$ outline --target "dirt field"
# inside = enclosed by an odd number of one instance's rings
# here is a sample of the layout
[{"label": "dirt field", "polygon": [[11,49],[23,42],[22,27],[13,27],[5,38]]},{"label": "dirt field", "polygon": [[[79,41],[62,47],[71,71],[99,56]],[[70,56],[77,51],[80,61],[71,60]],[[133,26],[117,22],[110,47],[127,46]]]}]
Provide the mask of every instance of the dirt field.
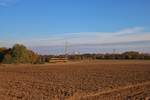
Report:
[{"label": "dirt field", "polygon": [[140,60],[134,61],[114,61],[110,60],[106,61],[105,60],[101,61],[91,61],[73,62],[69,62],[64,64],[60,63],[56,64],[34,65],[0,65],[0,100],[150,100],[150,61],[138,61]]}]

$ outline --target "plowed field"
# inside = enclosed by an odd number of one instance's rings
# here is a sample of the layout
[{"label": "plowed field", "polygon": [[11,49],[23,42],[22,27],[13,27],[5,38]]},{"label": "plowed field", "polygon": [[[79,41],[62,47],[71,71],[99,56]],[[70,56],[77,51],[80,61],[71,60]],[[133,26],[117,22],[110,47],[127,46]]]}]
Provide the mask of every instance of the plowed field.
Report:
[{"label": "plowed field", "polygon": [[36,65],[0,65],[0,100],[150,100],[150,61],[143,61],[137,60],[127,61],[104,60],[100,61],[90,61],[72,62],[52,64]]}]

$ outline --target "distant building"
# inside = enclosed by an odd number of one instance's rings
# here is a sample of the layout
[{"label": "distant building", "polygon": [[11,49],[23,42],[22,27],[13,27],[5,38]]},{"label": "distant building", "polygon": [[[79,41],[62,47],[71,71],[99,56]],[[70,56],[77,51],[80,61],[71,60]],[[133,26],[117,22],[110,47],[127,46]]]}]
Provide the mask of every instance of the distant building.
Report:
[{"label": "distant building", "polygon": [[62,62],[68,62],[68,58],[64,57],[65,58],[51,58],[49,61],[49,63],[53,63]]}]

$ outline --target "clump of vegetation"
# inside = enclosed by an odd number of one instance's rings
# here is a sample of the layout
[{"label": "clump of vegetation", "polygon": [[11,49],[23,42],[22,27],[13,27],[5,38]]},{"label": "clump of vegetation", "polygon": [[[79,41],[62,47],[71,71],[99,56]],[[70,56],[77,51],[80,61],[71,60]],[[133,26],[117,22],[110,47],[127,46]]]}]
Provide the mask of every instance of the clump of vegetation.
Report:
[{"label": "clump of vegetation", "polygon": [[[101,60],[105,59],[103,60],[110,59],[114,59],[118,60],[116,59],[122,60],[126,60],[124,59],[129,60],[135,59],[146,60],[150,60],[150,54],[146,53],[140,53],[136,51],[126,51],[128,52],[118,53],[114,53],[98,54],[91,54],[89,53],[85,54],[81,54],[67,55],[67,58],[70,60]],[[65,58],[65,55],[51,56],[53,55],[45,55],[41,56],[41,57],[46,60],[43,61],[48,62],[52,59],[50,58]]]},{"label": "clump of vegetation", "polygon": [[9,64],[14,63],[33,63],[31,64],[35,63],[38,63],[39,61],[39,55],[30,50],[29,50],[23,45],[17,44],[16,43],[13,47],[8,49],[4,48],[0,48],[0,62],[3,63]]}]

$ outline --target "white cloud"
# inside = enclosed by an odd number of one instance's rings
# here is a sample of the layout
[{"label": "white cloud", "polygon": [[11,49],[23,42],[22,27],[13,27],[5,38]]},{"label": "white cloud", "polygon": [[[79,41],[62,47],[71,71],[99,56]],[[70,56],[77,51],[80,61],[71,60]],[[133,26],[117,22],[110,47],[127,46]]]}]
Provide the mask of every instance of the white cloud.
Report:
[{"label": "white cloud", "polygon": [[45,38],[36,38],[32,39],[24,40],[11,41],[11,44],[16,43],[20,43],[24,44],[28,46],[45,46],[64,45],[67,40],[70,45],[77,44],[102,44],[109,43],[107,44],[116,43],[128,42],[137,41],[145,41],[150,40],[150,32],[145,32],[144,28],[142,27],[135,27],[133,28],[123,29],[119,31],[113,32],[88,32],[72,33],[67,33],[59,35],[55,35],[48,37],[48,36]]},{"label": "white cloud", "polygon": [[150,40],[150,32],[144,32],[144,28],[140,27],[137,27],[133,28],[125,29],[115,32],[88,32],[72,33],[65,33],[67,34],[53,36],[49,38],[39,39],[32,39],[29,41],[23,41],[21,42],[27,45],[34,46],[38,46],[38,45],[42,46],[57,45],[64,45],[65,41],[67,41],[71,44],[96,44],[111,43],[128,42],[137,41],[141,41]]},{"label": "white cloud", "polygon": [[121,35],[127,35],[135,33],[134,34],[136,33],[143,32],[144,28],[142,27],[133,27],[135,28],[130,28],[124,29],[118,32],[116,32],[116,34]]},{"label": "white cloud", "polygon": [[20,0],[0,0],[0,6],[5,7],[7,7],[15,4]]}]

